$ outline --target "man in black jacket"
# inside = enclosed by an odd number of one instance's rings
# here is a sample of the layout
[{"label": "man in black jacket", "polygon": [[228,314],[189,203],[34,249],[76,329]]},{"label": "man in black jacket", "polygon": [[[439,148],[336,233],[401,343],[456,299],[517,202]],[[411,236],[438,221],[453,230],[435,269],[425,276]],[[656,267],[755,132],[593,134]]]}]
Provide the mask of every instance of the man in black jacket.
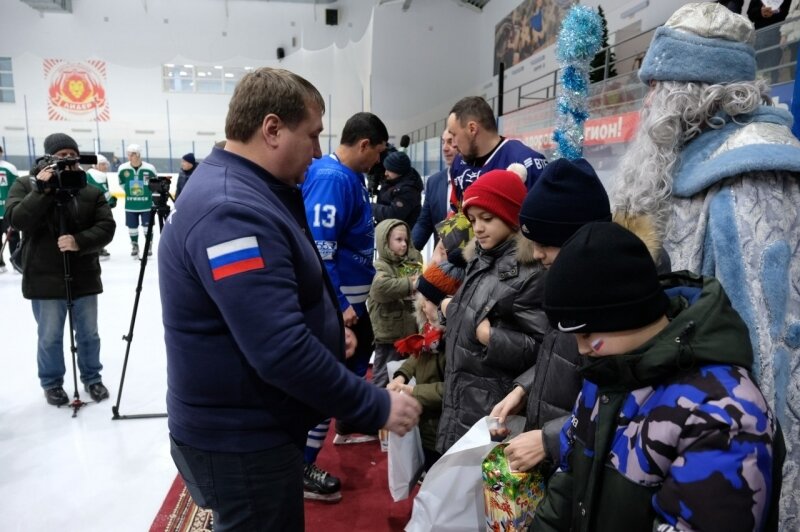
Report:
[{"label": "man in black jacket", "polygon": [[194,153],[190,152],[183,156],[180,165],[181,169],[179,173],[177,184],[175,199],[176,200],[182,192],[190,177],[196,168],[197,164]]},{"label": "man in black jacket", "polygon": [[[97,253],[113,239],[115,223],[109,206],[102,191],[97,187],[85,186],[73,194],[66,195],[52,187],[56,172],[52,164],[36,172],[35,177],[17,180],[11,188],[6,206],[10,223],[24,235],[22,255],[23,269],[22,289],[24,298],[32,300],[33,313],[38,325],[38,375],[48,403],[57,407],[70,401],[63,387],[65,368],[63,348],[64,325],[67,314],[67,288],[62,254],[66,253],[70,265],[72,308],[77,345],[77,359],[81,380],[94,401],[100,401],[110,396],[101,379],[100,342],[97,327],[97,294],[102,293],[101,270]],[[45,153],[57,159],[79,157],[79,150],[76,141],[66,134],[56,133],[47,137],[44,142]],[[69,170],[79,170],[76,163]]]}]

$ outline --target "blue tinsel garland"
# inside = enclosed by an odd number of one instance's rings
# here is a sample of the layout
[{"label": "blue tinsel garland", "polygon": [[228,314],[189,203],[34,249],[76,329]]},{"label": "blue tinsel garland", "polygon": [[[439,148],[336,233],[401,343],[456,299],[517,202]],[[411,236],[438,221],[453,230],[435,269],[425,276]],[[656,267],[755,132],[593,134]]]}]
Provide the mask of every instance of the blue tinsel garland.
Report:
[{"label": "blue tinsel garland", "polygon": [[556,128],[553,134],[553,139],[556,145],[555,158],[564,157],[571,160],[581,158],[584,136],[583,126],[589,115],[586,102],[589,91],[589,71],[590,63],[602,46],[602,20],[594,10],[585,6],[573,6],[562,23],[557,40],[556,56],[561,66],[561,92],[556,103]]}]

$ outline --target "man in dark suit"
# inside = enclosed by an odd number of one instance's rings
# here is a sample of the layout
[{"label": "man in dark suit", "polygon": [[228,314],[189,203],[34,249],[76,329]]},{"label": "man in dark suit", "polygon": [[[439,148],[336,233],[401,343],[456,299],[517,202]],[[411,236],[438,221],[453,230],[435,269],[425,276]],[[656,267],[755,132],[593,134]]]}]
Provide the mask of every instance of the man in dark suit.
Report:
[{"label": "man in dark suit", "polygon": [[438,236],[434,229],[435,225],[446,218],[448,209],[448,178],[449,168],[457,152],[453,145],[453,136],[446,128],[441,137],[442,147],[442,154],[447,166],[442,170],[430,176],[427,180],[425,188],[425,197],[419,217],[412,230],[412,242],[417,250],[422,250],[432,234],[438,243]]}]

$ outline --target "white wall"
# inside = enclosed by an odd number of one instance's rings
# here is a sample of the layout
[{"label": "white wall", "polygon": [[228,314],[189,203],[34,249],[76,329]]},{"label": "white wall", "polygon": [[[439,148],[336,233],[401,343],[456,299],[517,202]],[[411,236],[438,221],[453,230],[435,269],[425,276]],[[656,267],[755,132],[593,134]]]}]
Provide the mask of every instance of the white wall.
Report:
[{"label": "white wall", "polygon": [[415,0],[407,12],[401,12],[400,2],[375,8],[373,84],[375,108],[385,118],[391,132],[407,132],[445,117],[454,103],[463,96],[484,93],[476,92],[479,85],[491,82],[493,68],[495,24],[519,4],[521,0],[491,0],[481,12],[459,6],[450,0]]},{"label": "white wall", "polygon": [[[26,111],[24,103],[27,98],[27,121],[39,151],[43,137],[56,129],[73,134],[84,150],[90,148],[97,128],[90,115],[86,121],[53,122],[47,119],[47,88],[43,73],[43,59],[85,60],[100,59],[107,63],[106,87],[112,119],[99,124],[102,149],[120,152],[122,141],[149,144],[151,157],[167,157],[167,100],[169,105],[174,157],[178,158],[196,143],[199,154],[209,150],[214,141],[224,138],[224,120],[230,95],[169,93],[162,90],[162,63],[238,66],[279,66],[296,72],[314,83],[332,107],[325,121],[337,135],[347,117],[367,106],[372,46],[371,4],[354,2],[354,6],[334,4],[286,4],[237,0],[73,0],[73,14],[40,14],[17,0],[0,0],[0,56],[12,56],[16,104],[0,103],[0,135],[5,136],[9,153],[26,152],[25,139]],[[339,27],[325,26],[324,9],[339,6]],[[288,54],[282,62],[276,60],[276,47],[283,46]],[[137,134],[135,130],[153,130],[153,134]],[[298,47],[290,47],[294,35]],[[199,130],[214,135],[196,135]]]}]

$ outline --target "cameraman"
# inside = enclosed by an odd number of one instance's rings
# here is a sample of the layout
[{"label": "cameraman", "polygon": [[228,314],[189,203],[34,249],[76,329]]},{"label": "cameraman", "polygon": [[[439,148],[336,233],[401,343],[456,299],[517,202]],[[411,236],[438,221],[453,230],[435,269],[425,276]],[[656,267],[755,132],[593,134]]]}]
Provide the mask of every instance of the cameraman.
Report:
[{"label": "cameraman", "polygon": [[[70,400],[63,388],[65,369],[63,347],[64,325],[67,314],[65,274],[62,253],[71,252],[67,257],[70,262],[74,328],[76,332],[77,359],[81,380],[95,402],[109,397],[108,391],[101,381],[100,340],[97,329],[97,294],[102,292],[98,252],[113,239],[115,224],[111,211],[102,191],[97,187],[85,186],[69,193],[58,189],[51,180],[58,179],[53,164],[37,169],[31,179],[18,179],[11,188],[6,205],[6,213],[11,224],[23,232],[22,255],[23,269],[22,290],[24,298],[32,300],[33,313],[38,325],[38,374],[47,402],[55,406],[67,404]],[[45,153],[56,159],[79,158],[79,150],[76,141],[66,134],[54,133],[44,140]],[[67,234],[60,235],[60,212],[64,208]],[[80,170],[76,161],[68,170]],[[59,209],[57,199],[64,203]]]}]

